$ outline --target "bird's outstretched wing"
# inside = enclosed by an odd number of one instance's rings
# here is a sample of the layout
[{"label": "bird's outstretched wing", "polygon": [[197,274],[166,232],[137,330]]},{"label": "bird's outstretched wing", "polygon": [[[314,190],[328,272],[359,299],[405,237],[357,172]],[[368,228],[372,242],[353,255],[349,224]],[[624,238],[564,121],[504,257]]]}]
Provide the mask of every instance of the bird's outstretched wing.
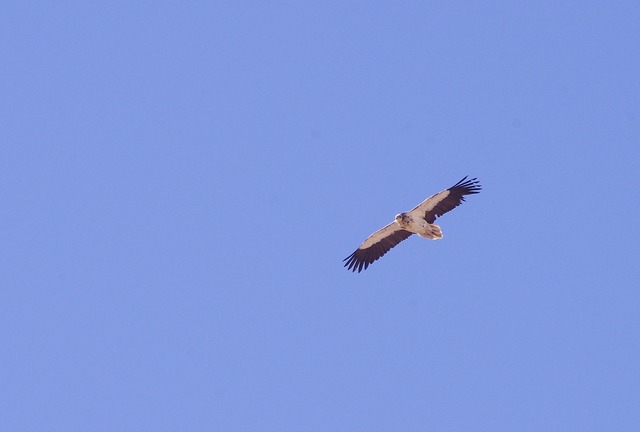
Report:
[{"label": "bird's outstretched wing", "polygon": [[355,252],[343,260],[345,267],[354,272],[360,272],[368,267],[372,263],[387,253],[392,248],[407,238],[412,235],[412,233],[399,227],[394,221],[383,228],[370,235]]},{"label": "bird's outstretched wing", "polygon": [[414,216],[422,217],[429,223],[434,223],[436,218],[450,211],[465,201],[464,195],[478,194],[482,188],[476,178],[467,180],[467,177],[465,177],[453,186],[438,193],[433,195],[414,208],[410,213]]}]

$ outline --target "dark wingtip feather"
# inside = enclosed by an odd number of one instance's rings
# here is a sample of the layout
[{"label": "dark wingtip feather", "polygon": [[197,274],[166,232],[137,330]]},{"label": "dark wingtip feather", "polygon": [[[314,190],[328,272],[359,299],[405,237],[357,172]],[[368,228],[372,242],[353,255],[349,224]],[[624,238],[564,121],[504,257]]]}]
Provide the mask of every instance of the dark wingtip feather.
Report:
[{"label": "dark wingtip feather", "polygon": [[[365,262],[361,260],[360,261],[356,255],[358,251],[359,250],[357,250],[342,261],[345,262],[344,267],[348,267],[346,268],[354,272],[360,272],[362,271],[362,267]],[[365,270],[368,265],[368,263],[366,263]]]},{"label": "dark wingtip feather", "polygon": [[478,194],[482,189],[482,187],[477,179],[478,178],[474,178],[467,180],[468,176],[466,176],[462,179],[452,187],[451,186],[450,190],[454,189],[458,189],[463,195]]}]

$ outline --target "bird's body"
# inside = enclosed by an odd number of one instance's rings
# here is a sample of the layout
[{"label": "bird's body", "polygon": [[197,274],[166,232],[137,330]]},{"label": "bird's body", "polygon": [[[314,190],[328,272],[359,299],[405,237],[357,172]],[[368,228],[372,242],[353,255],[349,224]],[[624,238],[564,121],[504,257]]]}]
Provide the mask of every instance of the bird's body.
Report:
[{"label": "bird's body", "polygon": [[421,237],[434,240],[443,238],[441,229],[438,225],[429,223],[420,216],[414,218],[410,211],[406,213],[402,213],[396,216],[395,222],[399,227],[412,233],[418,234]]},{"label": "bird's body", "polygon": [[399,243],[413,234],[417,234],[421,237],[434,240],[443,238],[441,228],[434,223],[436,218],[458,206],[465,200],[463,196],[480,193],[481,187],[475,178],[468,180],[466,176],[455,185],[430,197],[408,212],[398,214],[393,222],[369,236],[358,249],[343,261],[346,261],[345,266],[350,270],[360,272],[385,254]]}]

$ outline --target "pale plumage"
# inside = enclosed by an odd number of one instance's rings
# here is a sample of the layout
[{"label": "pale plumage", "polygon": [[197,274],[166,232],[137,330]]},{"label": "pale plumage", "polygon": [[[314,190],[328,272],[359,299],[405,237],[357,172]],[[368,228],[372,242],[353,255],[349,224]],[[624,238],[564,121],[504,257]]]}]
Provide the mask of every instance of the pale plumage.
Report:
[{"label": "pale plumage", "polygon": [[466,176],[453,186],[430,197],[408,212],[398,214],[393,222],[369,236],[355,252],[343,260],[349,270],[360,272],[385,254],[399,243],[415,233],[422,237],[435,240],[443,237],[440,227],[434,224],[436,218],[441,216],[458,206],[465,201],[464,196],[479,193],[482,188],[476,178],[468,180]]}]

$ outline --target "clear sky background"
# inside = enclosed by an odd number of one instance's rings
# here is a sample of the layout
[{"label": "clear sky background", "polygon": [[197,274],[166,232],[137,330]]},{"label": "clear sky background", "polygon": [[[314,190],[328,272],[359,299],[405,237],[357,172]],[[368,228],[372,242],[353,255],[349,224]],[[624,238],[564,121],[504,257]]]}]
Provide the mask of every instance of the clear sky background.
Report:
[{"label": "clear sky background", "polygon": [[[0,104],[0,430],[10,431],[640,431],[640,181],[640,6],[635,2],[428,2],[245,2],[241,1],[57,2],[8,1],[0,6],[1,99]],[[374,230],[466,175],[479,178],[484,191],[439,220],[445,239],[434,241],[411,237],[359,275],[346,271],[341,262]]]}]

